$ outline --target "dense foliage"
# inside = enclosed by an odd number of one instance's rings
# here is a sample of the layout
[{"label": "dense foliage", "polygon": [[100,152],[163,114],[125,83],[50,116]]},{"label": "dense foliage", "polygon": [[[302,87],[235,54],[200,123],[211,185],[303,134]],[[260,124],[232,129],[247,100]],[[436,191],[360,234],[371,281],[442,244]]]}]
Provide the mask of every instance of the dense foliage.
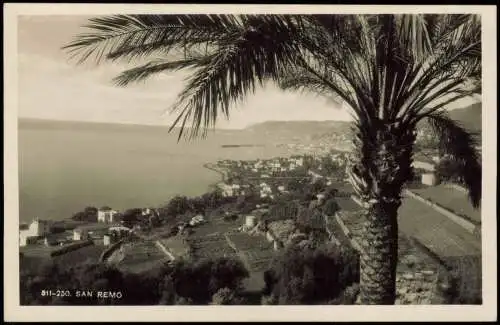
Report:
[{"label": "dense foliage", "polygon": [[200,196],[194,197],[190,197],[179,195],[172,198],[166,205],[159,209],[160,218],[164,221],[172,220],[179,216],[190,214],[205,214],[226,204],[235,203],[238,197],[227,197],[223,196],[220,190],[214,190]]},{"label": "dense foliage", "polygon": [[315,249],[307,248],[303,249],[292,247],[287,249],[273,260],[269,269],[265,274],[266,289],[264,293],[275,304],[321,304],[341,296],[347,287],[359,282],[359,257],[353,250],[331,246],[323,246]]},{"label": "dense foliage", "polygon": [[87,207],[82,211],[80,211],[76,213],[72,216],[72,219],[76,221],[96,222],[97,222],[97,219],[98,209],[94,207]]},{"label": "dense foliage", "polygon": [[[48,261],[34,269],[21,269],[20,280],[21,304],[26,305],[68,304],[75,305],[90,305],[107,304],[130,305],[179,304],[207,304],[211,302],[215,294],[224,295],[224,291],[218,292],[222,289],[231,290],[231,297],[237,300],[237,294],[241,289],[241,281],[248,276],[248,272],[239,260],[222,258],[213,260],[205,260],[197,262],[178,262],[171,265],[166,265],[159,269],[137,274],[123,272],[113,266],[97,263],[66,267]],[[71,296],[42,296],[42,289],[63,288],[70,291]],[[106,292],[121,292],[121,299],[106,299],[97,297],[97,291]],[[76,291],[83,289],[94,292],[92,297],[76,297]],[[227,297],[221,300],[227,301]]]}]

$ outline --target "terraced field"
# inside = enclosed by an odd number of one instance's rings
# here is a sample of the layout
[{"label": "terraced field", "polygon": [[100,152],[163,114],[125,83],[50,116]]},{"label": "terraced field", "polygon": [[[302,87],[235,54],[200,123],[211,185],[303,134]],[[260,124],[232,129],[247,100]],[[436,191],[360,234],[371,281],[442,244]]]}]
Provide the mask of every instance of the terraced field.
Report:
[{"label": "terraced field", "polygon": [[407,196],[399,210],[399,224],[400,230],[409,236],[414,237],[433,252],[443,258],[454,256],[481,255],[481,244],[480,240],[443,215],[421,202]]},{"label": "terraced field", "polygon": [[236,220],[232,221],[226,221],[221,217],[214,217],[210,219],[207,223],[197,226],[193,228],[193,235],[197,237],[211,235],[222,234],[226,232],[231,230],[236,229],[244,223],[244,217],[239,216]]},{"label": "terraced field", "polygon": [[274,254],[274,251],[272,243],[268,242],[264,236],[259,236],[249,235],[245,233],[232,233],[230,234],[226,234],[226,238],[232,247],[237,250],[240,257],[246,264],[249,272],[259,272],[265,270],[267,267]]},{"label": "terraced field", "polygon": [[481,220],[481,209],[474,209],[469,200],[467,194],[455,189],[447,187],[443,185],[437,185],[439,186],[428,187],[412,188],[411,190],[417,194],[438,204],[453,211],[457,214],[464,215],[473,220],[480,222]]},{"label": "terraced field", "polygon": [[190,236],[188,241],[192,248],[193,252],[193,256],[195,259],[204,258],[208,258],[233,257],[237,258],[238,257],[236,253],[228,244],[224,235],[224,234],[217,233],[212,235],[202,236]]},{"label": "terraced field", "polygon": [[121,270],[137,273],[157,267],[169,260],[167,256],[151,241],[137,241],[139,242],[128,243],[124,244],[123,249],[124,253],[124,257],[117,265]]},{"label": "terraced field", "polygon": [[190,252],[190,246],[188,241],[182,237],[177,236],[173,236],[171,237],[159,240],[159,241],[175,258],[176,259],[182,257],[188,256]]},{"label": "terraced field", "polygon": [[53,257],[54,262],[62,266],[74,266],[79,264],[88,263],[97,263],[99,260],[99,258],[105,247],[98,245],[89,245],[64,254]]}]

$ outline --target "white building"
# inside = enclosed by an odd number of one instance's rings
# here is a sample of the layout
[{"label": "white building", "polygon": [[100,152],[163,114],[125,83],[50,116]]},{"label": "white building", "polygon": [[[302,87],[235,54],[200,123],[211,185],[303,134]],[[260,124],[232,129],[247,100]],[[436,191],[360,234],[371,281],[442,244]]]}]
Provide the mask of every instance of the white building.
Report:
[{"label": "white building", "polygon": [[221,183],[220,188],[222,191],[223,196],[228,197],[233,196],[234,193],[233,190],[232,186],[226,184],[222,184]]},{"label": "white building", "polygon": [[111,223],[115,221],[114,218],[118,211],[114,210],[110,208],[102,208],[98,210],[98,222]]},{"label": "white building", "polygon": [[438,184],[438,180],[435,174],[436,173],[424,173],[426,174],[422,174],[422,178],[421,180],[422,184],[430,186],[434,186]]},{"label": "white building", "polygon": [[85,229],[81,229],[77,228],[73,230],[73,239],[74,241],[78,241],[86,239],[88,237],[88,233]]},{"label": "white building", "polygon": [[189,223],[191,226],[195,226],[199,224],[201,224],[205,222],[204,216],[202,215],[197,215],[191,219]]},{"label": "white building", "polygon": [[256,216],[248,215],[245,219],[245,226],[250,229],[251,228],[255,227],[257,224],[257,220]]},{"label": "white building", "polygon": [[19,231],[20,241],[20,246],[25,246],[30,243],[34,241],[38,237],[44,236],[50,233],[50,225],[48,221],[42,220],[35,218],[31,223],[27,229],[23,229]]}]

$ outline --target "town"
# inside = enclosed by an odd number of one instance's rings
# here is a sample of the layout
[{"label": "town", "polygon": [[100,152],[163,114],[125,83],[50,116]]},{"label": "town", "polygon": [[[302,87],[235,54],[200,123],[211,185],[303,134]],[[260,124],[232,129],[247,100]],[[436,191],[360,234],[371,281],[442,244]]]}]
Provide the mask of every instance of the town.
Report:
[{"label": "town", "polygon": [[[222,179],[209,193],[193,198],[181,196],[174,197],[165,206],[131,209],[121,212],[108,207],[96,208],[88,207],[74,215],[69,221],[53,222],[36,219],[29,225],[22,225],[20,231],[20,251],[23,259],[42,256],[75,264],[80,260],[90,260],[114,266],[125,272],[139,273],[184,260],[200,260],[206,258],[235,258],[242,261],[249,274],[245,287],[247,291],[260,292],[266,287],[266,275],[273,259],[288,247],[314,247],[326,243],[340,247],[352,247],[361,254],[360,235],[363,218],[363,207],[348,181],[346,170],[349,152],[332,150],[326,155],[296,155],[248,161],[221,160],[206,167],[221,173]],[[414,162],[415,178],[405,191],[404,203],[400,211],[400,221],[398,281],[398,304],[424,304],[435,303],[436,295],[434,283],[438,282],[443,267],[449,268],[458,257],[480,257],[480,212],[471,208],[464,189],[440,167],[446,159],[434,150],[421,151],[417,154]],[[447,233],[447,244],[442,246],[443,237],[434,235],[436,231]],[[443,266],[443,260],[452,263]]]}]

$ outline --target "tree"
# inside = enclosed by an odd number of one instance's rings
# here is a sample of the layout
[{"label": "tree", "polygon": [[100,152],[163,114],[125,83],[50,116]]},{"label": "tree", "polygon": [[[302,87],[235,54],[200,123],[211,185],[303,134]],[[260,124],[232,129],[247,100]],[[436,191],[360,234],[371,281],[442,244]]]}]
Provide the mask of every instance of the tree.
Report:
[{"label": "tree", "polygon": [[142,212],[143,211],[139,208],[132,208],[134,209],[129,209],[124,212],[123,213],[120,218],[124,226],[131,228],[141,220]]},{"label": "tree", "polygon": [[170,216],[174,216],[182,215],[192,210],[192,207],[189,200],[186,196],[182,196],[178,195],[171,199],[166,207],[166,214]]},{"label": "tree", "polygon": [[[344,103],[352,115],[354,153],[348,164],[349,177],[357,195],[367,204],[361,265],[360,301],[364,304],[393,304],[395,300],[395,283],[398,235],[397,212],[401,202],[402,187],[412,176],[411,159],[416,136],[416,124],[427,118],[440,141],[441,147],[463,165],[461,171],[469,171],[464,177],[473,204],[478,207],[481,195],[481,168],[473,137],[444,112],[447,105],[481,91],[481,23],[478,15],[384,15],[123,15],[92,18],[88,26],[89,32],[79,35],[65,48],[80,58],[80,62],[94,56],[98,61],[124,59],[147,59],[157,55],[162,57],[122,72],[114,81],[122,87],[158,73],[189,68],[192,73],[172,110],[179,114],[170,130],[179,126],[179,139],[206,136],[208,128],[214,127],[221,114],[228,118],[230,107],[270,79],[284,89],[310,91]],[[190,132],[186,132],[188,122]]]},{"label": "tree", "polygon": [[72,216],[72,219],[78,221],[97,222],[98,213],[98,209],[94,207],[86,207],[84,210],[76,213]]},{"label": "tree", "polygon": [[455,182],[459,184],[463,184],[463,176],[466,171],[461,171],[461,166],[459,161],[444,158],[438,163],[436,167],[436,173],[441,181],[448,181]]},{"label": "tree", "polygon": [[353,249],[339,248],[322,245],[315,248],[300,248],[292,246],[288,248],[281,254],[275,256],[271,263],[269,268],[264,274],[264,280],[266,284],[264,294],[269,295],[282,304],[316,304],[325,302],[339,297],[342,291],[349,286],[359,282],[359,257]]},{"label": "tree", "polygon": [[340,208],[337,202],[334,198],[329,198],[331,199],[328,199],[323,207],[323,213],[324,213],[329,216],[334,216],[336,213]]}]

